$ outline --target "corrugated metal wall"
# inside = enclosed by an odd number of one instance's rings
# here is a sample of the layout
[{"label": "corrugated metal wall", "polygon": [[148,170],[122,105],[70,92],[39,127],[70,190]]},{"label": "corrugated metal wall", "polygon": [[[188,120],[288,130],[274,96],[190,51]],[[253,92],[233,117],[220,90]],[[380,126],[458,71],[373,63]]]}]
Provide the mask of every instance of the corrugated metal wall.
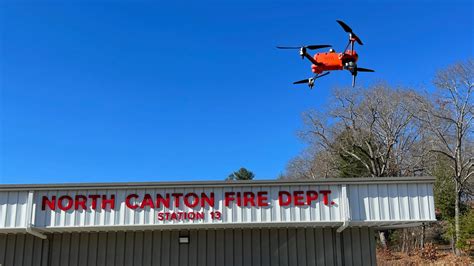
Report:
[{"label": "corrugated metal wall", "polygon": [[[34,191],[34,202],[32,214],[34,227],[54,229],[105,226],[110,227],[159,225],[164,228],[176,225],[217,224],[232,224],[251,223],[255,225],[273,223],[312,223],[317,222],[335,226],[345,220],[340,208],[342,200],[341,191],[342,184],[333,185],[284,185],[262,186],[249,184],[236,187],[230,186],[202,187],[198,186],[171,188],[154,187],[134,189],[118,189],[46,190]],[[410,222],[435,221],[433,193],[433,185],[429,183],[413,183],[369,184],[350,183],[347,187],[351,220],[355,224],[362,224],[367,221],[376,222],[380,225],[389,225],[398,221]],[[192,209],[184,206],[182,196],[180,207],[160,208],[129,209],[125,205],[125,196],[134,193],[139,194],[141,199],[146,192],[151,195],[171,193],[189,193],[215,193],[216,204],[214,208],[198,206]],[[26,227],[28,191],[0,191],[0,231],[14,232]],[[68,211],[41,209],[41,201],[43,196],[55,196],[68,195],[72,197],[79,195],[107,195],[108,199],[113,194],[116,199],[116,205],[114,209],[82,210],[68,210]],[[323,190],[331,190],[330,199],[335,205],[324,205],[321,200],[322,196],[310,205],[300,206],[278,206],[278,194],[280,190],[288,191]],[[247,191],[267,191],[270,204],[268,207],[239,207],[233,201],[229,207],[223,206],[223,198],[226,191],[242,192]],[[159,221],[157,217],[158,212],[178,212],[201,211],[206,213],[204,220],[167,220]],[[222,212],[222,220],[211,220],[209,213],[217,209]]]},{"label": "corrugated metal wall", "polygon": [[413,183],[411,184],[355,184],[348,186],[349,190],[349,198],[352,221],[431,221],[436,219],[434,209],[433,184],[425,183]]},{"label": "corrugated metal wall", "polygon": [[[173,231],[143,231],[84,233],[60,233],[48,235],[48,240],[42,240],[31,235],[19,234],[0,235],[0,263],[7,266],[14,265],[148,265],[204,265],[208,266],[271,265],[375,265],[375,238],[372,230],[368,228],[348,228],[342,233],[338,235],[333,228],[274,228],[276,229],[229,229],[207,230]],[[178,239],[179,235],[187,235],[190,239],[190,244],[179,244]]]},{"label": "corrugated metal wall", "polygon": [[0,194],[0,228],[24,228],[26,223],[27,201],[28,191],[2,191]]}]

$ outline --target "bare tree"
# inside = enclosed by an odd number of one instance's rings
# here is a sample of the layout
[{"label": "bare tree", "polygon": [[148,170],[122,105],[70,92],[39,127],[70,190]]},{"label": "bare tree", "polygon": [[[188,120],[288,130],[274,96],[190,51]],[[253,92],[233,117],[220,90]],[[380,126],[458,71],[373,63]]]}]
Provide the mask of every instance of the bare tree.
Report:
[{"label": "bare tree", "polygon": [[[304,136],[309,142],[328,154],[326,162],[328,169],[340,170],[340,160],[349,160],[349,165],[353,166],[353,173],[375,177],[414,175],[423,173],[428,154],[421,125],[414,117],[414,111],[417,107],[417,95],[413,90],[400,88],[392,88],[385,84],[379,84],[367,89],[343,89],[334,91],[334,104],[325,112],[317,112],[313,111],[306,113],[304,117],[307,128],[304,132]],[[387,247],[384,232],[380,232],[380,239],[383,246]]]},{"label": "bare tree", "polygon": [[[431,152],[441,154],[451,161],[450,166],[453,171],[453,181],[455,185],[456,196],[455,199],[455,243],[459,240],[460,228],[459,222],[460,212],[460,203],[462,192],[468,192],[472,186],[472,181],[470,181],[474,175],[474,155],[473,132],[474,106],[472,97],[474,84],[474,60],[472,59],[453,65],[443,70],[438,72],[434,81],[437,91],[430,101],[426,101],[425,98],[418,98],[418,102],[421,110],[417,116],[431,132],[432,144]],[[460,253],[456,247],[456,255]]]},{"label": "bare tree", "polygon": [[308,112],[305,117],[307,128],[305,136],[309,141],[334,154],[347,156],[364,166],[371,177],[413,175],[423,171],[423,162],[427,153],[422,138],[422,129],[413,114],[416,107],[415,99],[416,95],[412,90],[402,89],[394,89],[384,84],[378,84],[366,90],[362,89],[356,89],[336,90],[334,95],[335,103],[331,109],[325,114],[319,114],[315,112]]},{"label": "bare tree", "polygon": [[311,144],[311,146],[304,150],[301,154],[289,161],[286,168],[286,173],[284,176],[285,179],[319,179],[323,178],[334,177],[334,173],[336,170],[332,161],[332,156],[329,151],[317,149],[319,148]]}]

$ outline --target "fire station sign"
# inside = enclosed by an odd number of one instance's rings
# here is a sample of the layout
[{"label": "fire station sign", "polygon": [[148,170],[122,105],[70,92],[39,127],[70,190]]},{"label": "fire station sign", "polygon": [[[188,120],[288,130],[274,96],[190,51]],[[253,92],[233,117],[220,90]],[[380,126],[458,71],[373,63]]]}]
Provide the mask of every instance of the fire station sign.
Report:
[{"label": "fire station sign", "polygon": [[0,188],[0,230],[7,232],[15,232],[23,230],[55,231],[94,230],[99,227],[103,229],[118,230],[132,227],[136,229],[159,228],[237,227],[286,226],[296,225],[309,226],[327,226],[356,225],[390,226],[402,223],[416,223],[435,220],[432,183],[432,178],[418,178],[390,179],[354,179],[349,183],[343,179],[331,179],[318,181],[282,182],[259,181],[238,183],[227,182],[161,183],[132,183],[63,185],[27,187]]}]

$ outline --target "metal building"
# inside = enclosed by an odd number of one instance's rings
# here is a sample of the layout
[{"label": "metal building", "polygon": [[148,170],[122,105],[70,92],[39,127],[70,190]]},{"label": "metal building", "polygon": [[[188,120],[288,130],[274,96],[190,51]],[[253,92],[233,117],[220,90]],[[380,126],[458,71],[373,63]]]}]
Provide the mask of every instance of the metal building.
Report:
[{"label": "metal building", "polygon": [[408,227],[435,221],[433,193],[433,177],[405,177],[401,178],[378,178],[326,179],[314,181],[193,182],[165,183],[122,183],[23,185],[0,185],[0,265],[375,265],[375,229]]}]

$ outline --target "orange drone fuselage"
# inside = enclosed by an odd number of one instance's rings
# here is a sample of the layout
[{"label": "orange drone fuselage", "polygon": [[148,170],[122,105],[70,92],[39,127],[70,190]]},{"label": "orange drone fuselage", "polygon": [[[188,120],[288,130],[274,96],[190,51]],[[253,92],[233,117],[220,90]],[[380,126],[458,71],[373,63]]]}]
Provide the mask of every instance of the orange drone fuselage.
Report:
[{"label": "orange drone fuselage", "polygon": [[316,74],[320,74],[325,71],[340,70],[344,70],[344,64],[351,61],[355,63],[358,59],[358,55],[355,51],[347,50],[346,52],[342,53],[331,52],[319,53],[315,54],[313,58],[319,64],[312,64],[312,72]]}]

